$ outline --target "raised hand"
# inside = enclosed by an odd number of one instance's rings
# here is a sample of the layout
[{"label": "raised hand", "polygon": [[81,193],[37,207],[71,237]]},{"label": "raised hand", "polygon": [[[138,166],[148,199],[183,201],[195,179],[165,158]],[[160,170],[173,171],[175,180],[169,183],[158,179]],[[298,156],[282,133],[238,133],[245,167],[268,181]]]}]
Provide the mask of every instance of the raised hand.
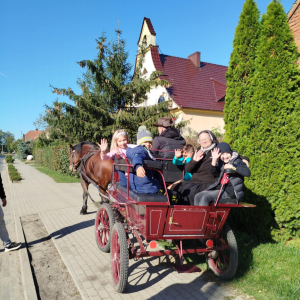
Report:
[{"label": "raised hand", "polygon": [[97,143],[100,148],[102,153],[105,153],[107,149],[108,145],[107,140],[105,139],[101,139],[100,143],[101,144]]},{"label": "raised hand", "polygon": [[175,152],[175,158],[178,158],[182,156],[182,150],[180,149],[176,149]]},{"label": "raised hand", "polygon": [[214,148],[212,151],[212,159],[217,160],[221,155],[221,151],[220,153],[219,148]]},{"label": "raised hand", "polygon": [[137,176],[142,178],[145,177],[145,169],[141,166],[137,168],[136,172]]},{"label": "raised hand", "polygon": [[193,160],[198,162],[199,161],[203,159],[204,155],[204,151],[200,149],[201,150],[196,151],[194,155]]}]

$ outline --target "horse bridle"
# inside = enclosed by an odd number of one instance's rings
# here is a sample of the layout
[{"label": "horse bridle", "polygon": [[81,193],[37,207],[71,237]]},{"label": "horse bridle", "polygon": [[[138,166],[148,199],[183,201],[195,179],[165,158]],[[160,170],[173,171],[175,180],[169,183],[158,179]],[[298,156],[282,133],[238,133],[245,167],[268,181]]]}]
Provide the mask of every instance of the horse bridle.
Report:
[{"label": "horse bridle", "polygon": [[78,166],[81,162],[81,159],[79,159],[79,160],[75,165],[73,161],[74,155],[74,153],[77,159],[78,157],[75,150],[74,151],[73,149],[71,158],[72,164],[72,172],[75,170],[76,171],[78,167]]}]

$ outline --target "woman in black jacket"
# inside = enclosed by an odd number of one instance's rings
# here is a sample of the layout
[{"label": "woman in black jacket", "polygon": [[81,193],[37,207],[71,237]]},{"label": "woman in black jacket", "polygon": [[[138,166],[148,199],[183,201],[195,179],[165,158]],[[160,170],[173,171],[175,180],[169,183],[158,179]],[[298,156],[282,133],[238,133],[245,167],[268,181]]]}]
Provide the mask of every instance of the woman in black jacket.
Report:
[{"label": "woman in black jacket", "polygon": [[[218,140],[212,132],[208,130],[202,130],[198,135],[198,142],[200,146],[195,153],[193,158],[190,162],[185,165],[185,171],[192,174],[191,181],[182,181],[182,183],[178,184],[174,190],[178,192],[180,196],[180,204],[185,205],[194,205],[194,196],[204,190],[216,181],[216,179],[210,171],[212,159],[212,151],[218,144]],[[246,157],[241,157],[245,163],[249,163],[245,161]]]}]

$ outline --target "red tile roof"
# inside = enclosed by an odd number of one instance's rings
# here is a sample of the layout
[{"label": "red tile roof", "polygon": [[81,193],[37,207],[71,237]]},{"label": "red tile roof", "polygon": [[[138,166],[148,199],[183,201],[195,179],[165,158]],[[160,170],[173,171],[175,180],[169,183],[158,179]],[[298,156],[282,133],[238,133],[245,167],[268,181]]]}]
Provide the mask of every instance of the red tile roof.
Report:
[{"label": "red tile roof", "polygon": [[225,97],[226,93],[226,84],[224,84],[212,78],[211,79],[212,83],[213,81],[213,85],[215,96],[215,100],[218,101],[222,100]]},{"label": "red tile roof", "polygon": [[159,55],[157,46],[151,48],[151,53],[155,69],[164,72],[160,79],[167,79],[172,85],[167,90],[169,94],[178,106],[184,108],[189,108],[219,111],[223,111],[224,107],[224,101],[222,101],[226,93],[226,82],[225,75],[228,68],[225,66],[202,62],[199,69],[188,59],[160,54]]},{"label": "red tile roof", "polygon": [[148,26],[149,30],[152,35],[156,35],[156,33],[154,29],[150,19],[145,17],[144,19],[146,22]]},{"label": "red tile roof", "polygon": [[291,18],[297,9],[300,4],[300,0],[296,0],[292,6],[290,10],[287,14],[288,15],[288,19],[292,19]]},{"label": "red tile roof", "polygon": [[150,19],[145,17],[144,18],[142,25],[141,31],[139,37],[138,42],[138,44],[140,40],[143,27],[144,22],[145,20],[148,27],[151,34],[156,36],[156,33],[154,29]]},{"label": "red tile roof", "polygon": [[38,130],[33,130],[29,131],[29,132],[25,134],[24,140],[26,141],[35,140],[39,137],[39,135],[43,133],[45,131],[41,130],[40,131]]}]

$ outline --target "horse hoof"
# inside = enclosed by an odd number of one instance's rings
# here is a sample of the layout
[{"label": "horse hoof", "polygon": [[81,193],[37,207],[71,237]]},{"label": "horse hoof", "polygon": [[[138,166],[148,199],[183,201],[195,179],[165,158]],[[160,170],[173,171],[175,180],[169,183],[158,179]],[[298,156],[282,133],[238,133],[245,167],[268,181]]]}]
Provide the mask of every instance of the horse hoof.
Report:
[{"label": "horse hoof", "polygon": [[87,212],[85,209],[85,211],[81,210],[80,213],[80,215],[84,215],[88,213]]}]

